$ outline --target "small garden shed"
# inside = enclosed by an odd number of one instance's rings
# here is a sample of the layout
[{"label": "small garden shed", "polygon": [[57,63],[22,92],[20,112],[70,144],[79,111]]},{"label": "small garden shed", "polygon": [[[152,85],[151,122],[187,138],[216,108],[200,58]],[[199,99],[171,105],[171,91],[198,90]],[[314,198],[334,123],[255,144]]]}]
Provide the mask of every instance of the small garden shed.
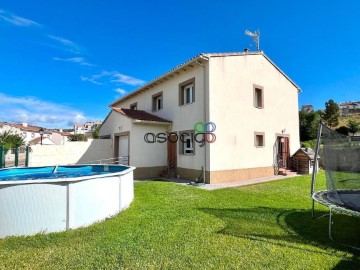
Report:
[{"label": "small garden shed", "polygon": [[[315,152],[313,149],[309,148],[300,148],[293,156],[293,165],[295,170],[300,174],[311,174],[313,171],[314,166]],[[317,166],[317,171],[318,169],[318,164]]]}]

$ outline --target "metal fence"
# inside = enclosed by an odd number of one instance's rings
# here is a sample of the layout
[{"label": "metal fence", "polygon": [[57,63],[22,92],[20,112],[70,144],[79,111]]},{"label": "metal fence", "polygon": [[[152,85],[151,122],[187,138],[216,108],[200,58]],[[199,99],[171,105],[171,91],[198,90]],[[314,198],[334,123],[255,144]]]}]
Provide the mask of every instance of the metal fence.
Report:
[{"label": "metal fence", "polygon": [[28,167],[29,161],[29,147],[27,146],[22,146],[14,148],[9,149],[4,146],[0,146],[0,168],[13,167]]}]

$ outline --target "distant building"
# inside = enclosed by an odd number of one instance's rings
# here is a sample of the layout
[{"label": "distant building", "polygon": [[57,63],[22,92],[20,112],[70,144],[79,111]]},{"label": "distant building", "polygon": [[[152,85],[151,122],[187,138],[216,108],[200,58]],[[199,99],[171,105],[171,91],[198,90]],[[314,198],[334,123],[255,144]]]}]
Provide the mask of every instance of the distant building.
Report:
[{"label": "distant building", "polygon": [[[41,127],[28,125],[28,123],[24,123],[18,124],[19,123],[14,123],[0,122],[0,133],[8,131],[14,134],[18,134],[23,137],[24,141],[26,145],[32,144],[36,144],[37,141],[41,141],[41,137],[40,132]],[[66,136],[70,135],[69,133],[60,131],[56,131],[49,129],[43,128],[44,132],[43,137],[43,143],[47,137],[48,139],[53,142],[49,144],[57,144],[59,145],[64,144],[68,141]]]},{"label": "distant building", "polygon": [[303,105],[301,109],[301,111],[309,113],[312,112],[314,112],[314,108],[313,105]]},{"label": "distant building", "polygon": [[93,122],[87,122],[84,124],[74,124],[74,134],[80,134],[91,135],[96,129],[96,128],[101,126],[102,122],[100,121],[97,121]]},{"label": "distant building", "polygon": [[341,116],[345,116],[356,113],[360,113],[360,101],[354,101],[356,102],[349,101],[348,102],[344,102],[337,104],[339,105],[340,115]]}]

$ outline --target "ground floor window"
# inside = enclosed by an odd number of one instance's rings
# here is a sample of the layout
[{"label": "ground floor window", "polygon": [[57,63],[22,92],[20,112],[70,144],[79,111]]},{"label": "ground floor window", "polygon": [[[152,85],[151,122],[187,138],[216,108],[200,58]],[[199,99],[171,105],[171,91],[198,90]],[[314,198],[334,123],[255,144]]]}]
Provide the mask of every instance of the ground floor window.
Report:
[{"label": "ground floor window", "polygon": [[180,154],[187,155],[193,155],[195,154],[194,145],[194,131],[192,130],[188,130],[190,131],[183,131],[179,132],[179,144]]},{"label": "ground floor window", "polygon": [[265,133],[263,132],[255,132],[254,134],[254,138],[255,142],[254,143],[255,147],[264,147],[265,145]]}]

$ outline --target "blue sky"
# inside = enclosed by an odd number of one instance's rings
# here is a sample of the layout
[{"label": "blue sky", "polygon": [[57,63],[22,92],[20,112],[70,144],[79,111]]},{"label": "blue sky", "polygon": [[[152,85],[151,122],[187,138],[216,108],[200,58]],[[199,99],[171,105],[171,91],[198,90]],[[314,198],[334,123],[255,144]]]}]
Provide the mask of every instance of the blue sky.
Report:
[{"label": "blue sky", "polygon": [[350,0],[346,1],[261,1],[211,1],[153,1],[79,0],[43,1],[5,0],[0,3],[0,121],[17,122],[26,121],[34,125],[58,128],[70,127],[73,123],[104,119],[109,110],[108,104],[175,66],[202,52],[226,52],[241,51],[245,48],[256,50],[250,38],[244,35],[244,29],[261,31],[261,49],[294,81],[301,87],[302,91],[299,95],[299,105],[312,104],[318,109],[323,108],[325,101],[331,98],[338,102],[360,99],[360,54],[359,17],[360,1]]}]

